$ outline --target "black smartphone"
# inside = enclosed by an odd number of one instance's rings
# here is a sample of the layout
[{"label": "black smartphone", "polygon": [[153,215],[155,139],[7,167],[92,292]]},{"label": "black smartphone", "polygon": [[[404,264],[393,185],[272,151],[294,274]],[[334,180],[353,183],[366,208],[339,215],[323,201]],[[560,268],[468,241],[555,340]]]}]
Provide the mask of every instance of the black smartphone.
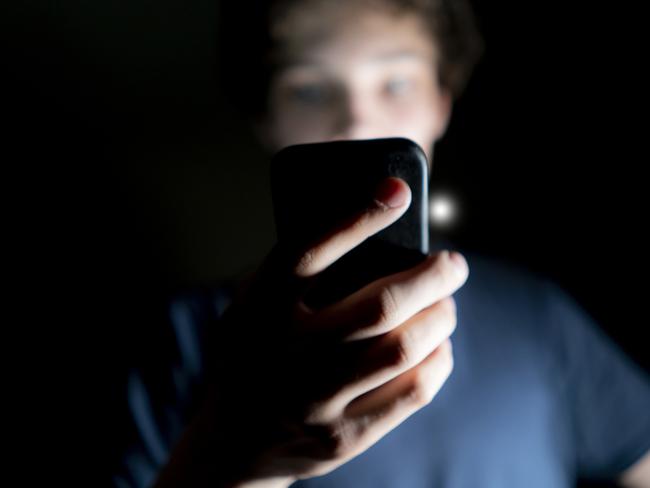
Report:
[{"label": "black smartphone", "polygon": [[407,182],[412,192],[412,201],[407,211],[394,223],[372,236],[320,273],[303,300],[309,307],[318,308],[339,300],[377,279],[409,268],[424,260],[429,253],[428,212],[428,167],[426,154],[418,144],[407,138],[384,138],[363,140],[347,140],[302,144],[285,147],[273,156],[270,168],[271,191],[278,242],[286,242],[293,247],[308,245],[324,235],[356,212],[368,207],[379,183],[388,176],[400,177]]}]

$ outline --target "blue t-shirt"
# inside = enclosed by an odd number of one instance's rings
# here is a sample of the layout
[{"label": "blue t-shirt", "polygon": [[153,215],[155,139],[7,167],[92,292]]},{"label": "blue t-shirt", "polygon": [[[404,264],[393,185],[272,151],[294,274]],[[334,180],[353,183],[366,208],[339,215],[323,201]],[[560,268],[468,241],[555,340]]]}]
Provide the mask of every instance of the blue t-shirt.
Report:
[{"label": "blue t-shirt", "polygon": [[[522,488],[574,487],[578,477],[614,479],[650,449],[650,383],[647,373],[620,349],[567,293],[549,279],[499,260],[465,252],[471,273],[465,285],[456,292],[458,324],[453,336],[454,370],[431,403],[415,413],[367,450],[326,475],[296,482],[293,488],[393,488]],[[132,371],[128,384],[129,411],[133,422],[134,438],[113,479],[118,487],[150,487],[197,405],[197,392],[201,392],[207,327],[215,327],[230,298],[228,288],[208,287],[179,296],[169,306],[170,329],[165,344],[151,344],[165,351],[163,363]]]}]

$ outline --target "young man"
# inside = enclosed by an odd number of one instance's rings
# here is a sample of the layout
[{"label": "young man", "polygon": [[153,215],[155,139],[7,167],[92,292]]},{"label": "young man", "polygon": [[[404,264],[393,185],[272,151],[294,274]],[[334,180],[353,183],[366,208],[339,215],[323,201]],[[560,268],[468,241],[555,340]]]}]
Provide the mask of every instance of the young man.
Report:
[{"label": "young man", "polygon": [[[339,302],[316,312],[300,302],[301,295],[320,271],[373,234],[396,220],[409,207],[410,191],[401,179],[388,179],[365,211],[334,230],[311,248],[292,253],[276,245],[258,271],[237,289],[208,289],[178,298],[170,308],[170,321],[176,342],[167,364],[131,375],[129,398],[138,437],[114,481],[121,486],[155,486],[356,487],[569,487],[581,476],[622,480],[626,486],[650,486],[647,451],[650,444],[650,387],[646,375],[607,338],[569,296],[548,280],[482,257],[441,250],[411,270],[378,280]],[[270,153],[294,143],[396,136],[408,137],[421,144],[432,162],[434,144],[445,132],[454,98],[458,96],[480,48],[466,5],[458,0],[369,1],[359,0],[297,0],[251,5],[247,35],[260,34],[230,60],[232,89]],[[223,20],[238,30],[244,26],[224,9]],[[233,48],[235,29],[223,29]]]}]

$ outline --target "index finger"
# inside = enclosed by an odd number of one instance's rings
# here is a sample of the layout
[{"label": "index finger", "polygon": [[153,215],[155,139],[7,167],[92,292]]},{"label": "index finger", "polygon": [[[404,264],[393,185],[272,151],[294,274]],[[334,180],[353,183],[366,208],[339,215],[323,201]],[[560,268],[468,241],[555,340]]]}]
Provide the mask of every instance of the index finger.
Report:
[{"label": "index finger", "polygon": [[411,201],[411,192],[407,183],[402,179],[395,177],[388,177],[382,181],[376,190],[374,199],[367,208],[355,213],[336,227],[312,243],[308,248],[298,255],[292,271],[297,277],[310,277],[319,273],[370,237],[394,222],[408,209]]},{"label": "index finger", "polygon": [[286,295],[299,299],[306,293],[313,278],[336,261],[370,237],[390,225],[406,212],[411,202],[411,192],[407,183],[398,177],[388,177],[382,181],[376,190],[374,198],[365,209],[356,212],[325,234],[301,249],[297,249],[290,243],[277,243],[274,247],[264,263],[264,274],[271,278],[270,286]]}]

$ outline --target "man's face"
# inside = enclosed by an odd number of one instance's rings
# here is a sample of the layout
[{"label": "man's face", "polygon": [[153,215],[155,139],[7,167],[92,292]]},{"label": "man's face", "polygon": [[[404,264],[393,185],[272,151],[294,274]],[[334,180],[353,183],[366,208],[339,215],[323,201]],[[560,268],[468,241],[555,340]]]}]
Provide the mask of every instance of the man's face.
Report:
[{"label": "man's face", "polygon": [[417,17],[410,15],[398,17],[365,11],[362,18],[352,15],[340,17],[335,29],[318,33],[300,42],[294,42],[295,46],[282,60],[286,63],[277,73],[270,86],[269,113],[264,122],[258,126],[260,136],[269,150],[275,151],[292,144],[348,139],[365,139],[385,137],[407,137],[418,143],[425,151],[431,162],[433,144],[444,132],[449,118],[451,101],[449,95],[441,90],[437,81],[436,54],[432,40]]}]

